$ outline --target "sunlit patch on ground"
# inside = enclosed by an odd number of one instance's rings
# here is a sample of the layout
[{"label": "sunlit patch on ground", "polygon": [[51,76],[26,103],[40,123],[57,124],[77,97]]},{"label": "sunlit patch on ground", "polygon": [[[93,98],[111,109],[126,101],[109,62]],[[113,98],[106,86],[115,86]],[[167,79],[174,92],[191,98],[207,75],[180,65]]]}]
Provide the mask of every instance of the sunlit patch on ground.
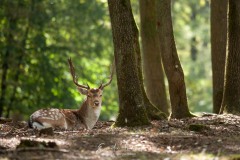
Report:
[{"label": "sunlit patch on ground", "polygon": [[9,149],[10,148],[14,148],[18,145],[20,141],[19,138],[18,138],[12,137],[14,138],[0,138],[1,144],[1,148],[5,148]]}]

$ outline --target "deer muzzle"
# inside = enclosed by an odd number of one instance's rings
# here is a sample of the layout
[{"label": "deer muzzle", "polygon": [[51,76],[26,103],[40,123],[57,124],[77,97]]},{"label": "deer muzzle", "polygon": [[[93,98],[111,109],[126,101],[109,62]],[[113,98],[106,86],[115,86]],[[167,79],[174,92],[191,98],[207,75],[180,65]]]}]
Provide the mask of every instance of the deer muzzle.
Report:
[{"label": "deer muzzle", "polygon": [[95,99],[94,104],[96,107],[99,106],[100,103],[97,99],[96,101]]}]

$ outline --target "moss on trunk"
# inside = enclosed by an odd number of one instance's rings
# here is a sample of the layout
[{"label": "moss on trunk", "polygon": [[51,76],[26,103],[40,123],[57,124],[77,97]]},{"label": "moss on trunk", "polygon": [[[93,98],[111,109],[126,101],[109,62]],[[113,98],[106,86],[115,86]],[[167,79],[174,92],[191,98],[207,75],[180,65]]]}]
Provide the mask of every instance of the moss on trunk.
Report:
[{"label": "moss on trunk", "polygon": [[145,106],[141,83],[139,76],[137,55],[139,51],[136,46],[138,45],[135,39],[138,32],[132,13],[131,5],[129,0],[108,0],[112,28],[115,60],[116,66],[117,80],[119,95],[119,114],[116,121],[115,126],[121,127],[122,126],[136,126],[149,124],[149,122],[146,111]]}]

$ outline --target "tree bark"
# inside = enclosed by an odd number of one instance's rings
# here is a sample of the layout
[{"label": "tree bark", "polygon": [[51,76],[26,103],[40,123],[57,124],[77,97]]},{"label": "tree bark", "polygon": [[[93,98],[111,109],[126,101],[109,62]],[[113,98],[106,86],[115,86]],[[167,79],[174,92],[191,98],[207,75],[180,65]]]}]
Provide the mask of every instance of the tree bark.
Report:
[{"label": "tree bark", "polygon": [[228,1],[226,0],[211,0],[211,46],[212,66],[213,86],[213,112],[215,113],[219,113],[221,106],[223,96],[224,82],[225,61],[226,57],[226,51],[227,31],[227,5]]},{"label": "tree bark", "polygon": [[159,40],[157,35],[156,22],[157,21],[156,16],[156,0],[140,0],[140,11],[141,29],[141,33],[143,62],[144,83],[146,88],[146,92],[149,99],[158,109],[162,111],[167,115],[169,114],[169,106],[167,100],[165,83],[164,82],[164,74],[162,65],[162,61],[159,44]]},{"label": "tree bark", "polygon": [[172,111],[170,117],[171,118],[179,118],[192,117],[193,115],[189,112],[187,100],[185,83],[184,78],[184,74],[178,57],[174,39],[172,22],[171,15],[171,1],[169,0],[158,0],[157,3],[157,17],[158,15],[157,27],[159,34],[160,45],[163,62],[164,67],[166,75],[168,80],[171,105]]},{"label": "tree bark", "polygon": [[227,50],[226,67],[224,88],[223,101],[221,109],[224,113],[240,114],[240,61],[240,46],[239,48],[240,40],[240,1],[233,0],[229,0],[228,15],[228,19]]},{"label": "tree bark", "polygon": [[116,66],[117,80],[119,96],[119,114],[114,125],[118,127],[125,126],[134,126],[150,124],[147,116],[141,89],[140,80],[138,76],[137,59],[137,51],[136,47],[137,45],[135,39],[138,31],[133,17],[130,2],[129,0],[108,0],[110,16],[111,21],[113,38],[114,48],[114,53]]}]

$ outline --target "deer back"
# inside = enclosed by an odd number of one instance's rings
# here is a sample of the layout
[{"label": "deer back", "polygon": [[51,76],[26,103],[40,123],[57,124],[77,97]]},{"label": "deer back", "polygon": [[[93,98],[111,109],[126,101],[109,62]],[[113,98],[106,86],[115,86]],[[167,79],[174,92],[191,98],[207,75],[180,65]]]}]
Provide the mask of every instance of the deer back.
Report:
[{"label": "deer back", "polygon": [[40,129],[45,128],[51,127],[56,128],[63,128],[67,129],[68,127],[68,125],[65,117],[64,112],[63,113],[60,109],[56,109],[52,108],[50,109],[41,109],[33,113],[30,117],[30,125],[34,128]]}]

